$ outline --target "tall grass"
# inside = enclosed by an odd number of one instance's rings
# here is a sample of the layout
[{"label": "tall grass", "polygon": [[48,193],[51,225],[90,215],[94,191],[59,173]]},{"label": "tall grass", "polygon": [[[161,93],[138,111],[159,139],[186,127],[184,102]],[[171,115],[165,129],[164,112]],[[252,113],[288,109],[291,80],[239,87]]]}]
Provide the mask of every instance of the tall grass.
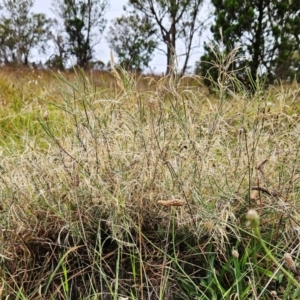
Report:
[{"label": "tall grass", "polygon": [[[71,75],[47,75],[47,81],[41,81],[32,98],[21,99],[19,111],[15,111],[12,98],[7,93],[7,122],[11,124],[1,145],[0,179],[1,193],[1,298],[6,299],[275,299],[298,299],[300,294],[298,287],[299,183],[299,137],[297,87],[291,89],[280,86],[249,94],[244,90],[232,92],[230,97],[223,97],[228,91],[223,90],[216,96],[208,95],[201,86],[201,78],[193,78],[193,86],[188,86],[189,78],[184,78],[175,82],[169,77],[144,80],[140,89],[136,76],[113,69],[114,81],[107,82],[79,71]],[[256,209],[260,222],[255,228],[245,215],[251,209]],[[2,131],[8,128],[3,119],[0,123]],[[51,90],[43,89],[46,83]]]}]

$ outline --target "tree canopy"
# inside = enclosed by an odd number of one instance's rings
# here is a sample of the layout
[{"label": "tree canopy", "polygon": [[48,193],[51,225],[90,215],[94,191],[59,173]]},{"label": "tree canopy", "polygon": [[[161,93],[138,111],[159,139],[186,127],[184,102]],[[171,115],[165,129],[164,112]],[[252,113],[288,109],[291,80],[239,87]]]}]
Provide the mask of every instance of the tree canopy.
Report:
[{"label": "tree canopy", "polygon": [[295,62],[295,55],[299,52],[300,22],[300,6],[294,1],[290,4],[285,1],[259,0],[248,0],[244,1],[230,0],[210,0],[215,7],[214,15],[215,21],[211,28],[213,38],[212,42],[214,49],[209,45],[206,46],[206,53],[201,59],[198,69],[205,76],[209,74],[213,76],[215,80],[218,75],[211,63],[216,61],[216,46],[218,46],[224,57],[236,49],[236,56],[230,63],[229,69],[236,71],[240,78],[244,80],[248,77],[247,72],[251,75],[250,81],[255,83],[256,77],[264,75],[270,83],[275,79],[285,79],[292,74],[292,68]]},{"label": "tree canopy", "polygon": [[[187,72],[190,58],[195,48],[199,52],[204,49],[204,53],[197,63],[196,73],[204,76],[207,84],[222,81],[225,74],[235,74],[239,80],[251,88],[255,88],[256,79],[263,77],[271,84],[275,80],[300,79],[300,6],[296,1],[248,0],[243,1],[235,0],[129,0],[124,7],[125,12],[120,16],[112,20],[106,31],[109,0],[53,0],[52,8],[57,18],[51,19],[44,14],[33,12],[34,0],[3,0],[0,5],[0,63],[25,65],[41,60],[41,55],[48,56],[44,60],[45,67],[64,69],[65,67],[78,66],[82,68],[105,68],[102,55],[103,37],[104,33],[111,50],[117,55],[119,65],[129,71],[141,71],[150,66],[151,58],[159,51],[166,56],[166,75],[176,74],[181,76]],[[211,23],[211,39],[204,40],[199,44],[201,35],[208,19]],[[211,4],[214,10],[207,11]],[[205,14],[201,8],[206,8]]]},{"label": "tree canopy", "polygon": [[143,68],[148,67],[154,51],[158,43],[155,38],[156,31],[153,22],[146,16],[140,17],[138,14],[126,16],[124,15],[114,20],[112,26],[109,27],[107,38],[108,43],[110,47],[117,55],[121,67],[131,71],[141,71]]},{"label": "tree canopy", "polygon": [[203,25],[204,21],[200,19],[200,9],[203,3],[203,0],[168,0],[164,1],[160,0],[129,0],[129,2],[133,8],[153,21],[156,25],[159,41],[166,45],[166,51],[167,63],[166,74],[171,74],[175,72],[175,63],[177,52],[177,43],[179,39],[183,39],[185,47],[184,56],[184,62],[180,73],[184,74],[187,68],[188,62],[193,44],[193,40],[196,34],[198,34]]},{"label": "tree canopy", "polygon": [[43,14],[32,13],[31,10],[33,6],[33,0],[21,0],[17,1],[11,0],[4,0],[3,5],[0,26],[0,59],[2,63],[11,64],[21,64],[28,65],[30,55],[33,49],[41,50],[45,49],[45,45],[50,24],[50,20]]},{"label": "tree canopy", "polygon": [[61,0],[53,2],[54,9],[57,14],[63,21],[65,31],[67,36],[68,46],[68,52],[76,58],[76,63],[79,67],[86,68],[93,57],[93,50],[96,45],[100,43],[101,37],[106,26],[105,14],[108,3],[106,0],[89,0],[85,1],[79,0]]}]

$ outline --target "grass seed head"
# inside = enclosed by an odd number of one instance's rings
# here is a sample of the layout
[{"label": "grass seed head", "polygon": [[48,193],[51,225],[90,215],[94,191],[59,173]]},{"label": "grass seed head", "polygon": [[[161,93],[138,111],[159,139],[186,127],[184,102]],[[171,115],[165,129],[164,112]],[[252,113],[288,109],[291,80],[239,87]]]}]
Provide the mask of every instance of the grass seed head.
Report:
[{"label": "grass seed head", "polygon": [[270,294],[273,299],[277,299],[277,292],[275,291],[271,291]]},{"label": "grass seed head", "polygon": [[46,121],[50,120],[49,119],[49,114],[48,110],[46,110],[43,115],[43,119]]},{"label": "grass seed head", "polygon": [[157,202],[158,204],[166,207],[175,206],[183,206],[185,204],[185,200],[177,199],[174,199],[170,200],[161,200]]},{"label": "grass seed head", "polygon": [[294,262],[291,255],[289,253],[285,253],[284,256],[284,263],[287,269],[292,271],[296,271],[295,263]]},{"label": "grass seed head", "polygon": [[232,252],[232,256],[235,258],[239,258],[239,252],[237,250],[233,249]]},{"label": "grass seed head", "polygon": [[247,219],[251,224],[251,225],[256,227],[259,226],[259,216],[256,210],[252,209],[250,209],[247,213],[246,217]]}]

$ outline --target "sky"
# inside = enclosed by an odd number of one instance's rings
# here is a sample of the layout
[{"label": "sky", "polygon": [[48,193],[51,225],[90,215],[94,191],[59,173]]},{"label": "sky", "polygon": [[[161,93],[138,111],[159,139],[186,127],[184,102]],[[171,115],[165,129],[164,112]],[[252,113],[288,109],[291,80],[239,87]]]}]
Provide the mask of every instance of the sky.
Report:
[{"label": "sky", "polygon": [[[110,24],[112,20],[116,18],[121,16],[124,11],[123,6],[127,4],[128,0],[110,0],[110,4],[105,16],[108,21],[104,34],[99,45],[95,49],[95,58],[102,61],[106,64],[110,59],[110,50],[105,38]],[[150,69],[144,71],[153,72],[159,74],[166,71],[166,55],[160,51],[156,50],[153,58],[150,64]],[[51,10],[51,4],[53,0],[35,0],[35,4],[32,10],[37,13],[45,13],[49,17],[56,17]],[[189,62],[189,66],[191,66],[191,71],[193,71],[196,62],[200,57],[203,53],[203,49],[201,46],[201,41],[204,41],[203,36],[200,40],[197,36],[195,42],[195,48],[192,52]],[[183,50],[183,46],[182,48],[179,43],[177,51],[179,55]],[[180,59],[179,57],[178,62],[180,68]]]}]

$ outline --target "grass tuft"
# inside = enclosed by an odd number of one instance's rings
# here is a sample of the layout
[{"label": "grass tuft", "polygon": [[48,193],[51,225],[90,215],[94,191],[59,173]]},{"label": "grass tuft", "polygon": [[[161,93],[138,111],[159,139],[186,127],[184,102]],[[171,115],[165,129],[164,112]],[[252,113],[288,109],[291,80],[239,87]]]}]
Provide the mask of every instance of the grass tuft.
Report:
[{"label": "grass tuft", "polygon": [[[241,87],[228,95],[228,81],[218,86],[219,93],[211,95],[201,87],[202,79],[185,77],[181,79],[137,77],[121,70],[112,69],[112,74],[91,74],[80,71],[54,74],[26,70],[20,81],[12,70],[1,70],[0,86],[5,93],[0,127],[2,136],[0,170],[1,205],[0,266],[1,275],[0,298],[29,299],[266,299],[298,299],[300,294],[298,274],[299,240],[299,146],[298,87],[277,86],[254,93],[248,93]],[[30,93],[32,79],[38,81]]]}]

